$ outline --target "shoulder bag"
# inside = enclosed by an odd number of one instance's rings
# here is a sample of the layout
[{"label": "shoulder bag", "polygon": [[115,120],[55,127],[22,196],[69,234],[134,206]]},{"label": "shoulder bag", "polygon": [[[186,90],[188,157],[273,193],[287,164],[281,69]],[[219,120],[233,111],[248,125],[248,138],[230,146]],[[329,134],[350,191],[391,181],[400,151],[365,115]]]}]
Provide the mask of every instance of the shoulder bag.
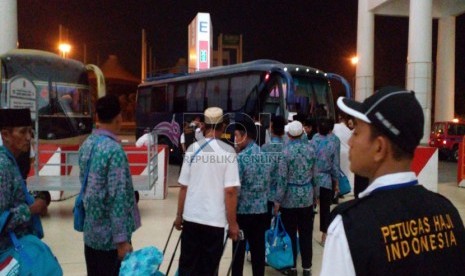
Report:
[{"label": "shoulder bag", "polygon": [[347,177],[342,171],[343,170],[339,169],[339,179],[338,177],[339,183],[339,195],[343,195],[348,194],[351,190],[351,186]]},{"label": "shoulder bag", "polygon": [[[36,236],[31,234],[23,236],[18,239],[14,232],[8,231],[9,236],[12,244],[8,249],[0,253],[0,276],[10,276],[23,275],[33,276],[37,275],[58,276],[64,275],[62,269],[49,247]],[[5,211],[1,216],[1,230],[7,223],[9,215],[9,211]]]},{"label": "shoulder bag", "polygon": [[74,229],[79,232],[83,232],[84,228],[85,210],[84,208],[83,197],[87,184],[88,176],[90,169],[90,162],[92,158],[92,154],[94,150],[95,144],[96,144],[100,141],[100,137],[93,145],[88,159],[87,162],[86,170],[83,182],[81,186],[80,192],[77,197],[75,201],[75,204],[73,210],[74,225]]}]

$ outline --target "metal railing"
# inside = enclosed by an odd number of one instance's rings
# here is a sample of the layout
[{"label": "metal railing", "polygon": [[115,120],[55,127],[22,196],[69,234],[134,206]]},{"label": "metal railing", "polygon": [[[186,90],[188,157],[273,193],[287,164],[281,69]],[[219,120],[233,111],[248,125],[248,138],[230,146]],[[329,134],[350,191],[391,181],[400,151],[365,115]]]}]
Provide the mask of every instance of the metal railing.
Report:
[{"label": "metal railing", "polygon": [[[67,145],[39,144],[39,140],[36,139],[34,170],[34,175],[29,177],[27,180],[29,190],[34,191],[49,191],[54,190],[61,191],[80,190],[81,184],[79,178],[79,153],[78,149],[79,145]],[[135,190],[151,190],[155,185],[158,178],[158,150],[157,135],[154,132],[150,133],[151,138],[143,149],[127,149],[133,145],[123,144],[123,148],[127,154],[131,171],[137,170],[142,172],[136,175],[132,175],[132,179]],[[131,160],[140,160],[141,158],[145,162],[131,162]]]}]

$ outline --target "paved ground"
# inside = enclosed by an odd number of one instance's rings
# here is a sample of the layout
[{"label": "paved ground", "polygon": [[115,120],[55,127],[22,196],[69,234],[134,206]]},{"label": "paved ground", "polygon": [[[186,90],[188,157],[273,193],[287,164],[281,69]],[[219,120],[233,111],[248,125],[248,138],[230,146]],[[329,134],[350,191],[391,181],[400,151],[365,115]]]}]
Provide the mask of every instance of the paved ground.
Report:
[{"label": "paved ground", "polygon": [[[73,230],[72,223],[72,207],[74,203],[74,197],[60,202],[52,202],[47,217],[43,218],[43,222],[45,233],[44,241],[49,244],[62,266],[66,275],[86,275],[83,249],[82,234]],[[141,212],[143,226],[136,232],[133,238],[133,244],[135,249],[150,245],[163,249],[175,216],[178,191],[176,184],[179,168],[175,166],[169,166],[169,182],[170,186],[167,199],[163,200],[140,200],[139,205]],[[457,187],[456,182],[457,163],[445,162],[439,162],[439,175],[440,183],[438,188],[439,192],[449,198],[459,210],[462,218],[465,218],[465,189]],[[320,239],[319,226],[319,220],[317,216],[314,224],[313,263],[313,274],[318,275],[320,270],[323,248],[315,241]],[[231,259],[231,244],[229,243],[221,262],[220,275],[226,275]],[[161,268],[162,273],[166,271],[179,232],[175,232],[165,255],[166,257]],[[252,275],[250,263],[245,262],[244,275]],[[174,275],[174,271],[177,266],[178,254],[174,259],[170,275]],[[266,275],[281,275],[270,268],[266,268]],[[352,198],[348,196],[346,200]]]}]

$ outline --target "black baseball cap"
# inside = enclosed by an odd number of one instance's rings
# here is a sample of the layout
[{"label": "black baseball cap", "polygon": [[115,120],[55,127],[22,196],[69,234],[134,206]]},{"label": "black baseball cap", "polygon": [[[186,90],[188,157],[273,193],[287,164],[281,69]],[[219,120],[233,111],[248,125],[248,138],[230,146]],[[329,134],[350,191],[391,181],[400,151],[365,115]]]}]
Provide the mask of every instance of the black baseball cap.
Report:
[{"label": "black baseball cap", "polygon": [[423,110],[420,104],[416,98],[414,92],[399,87],[389,86],[380,89],[362,102],[358,102],[347,98],[341,97],[337,100],[338,107],[344,112],[356,118],[373,125],[390,139],[394,143],[408,153],[414,153],[416,147],[418,146],[423,135],[424,119]]}]

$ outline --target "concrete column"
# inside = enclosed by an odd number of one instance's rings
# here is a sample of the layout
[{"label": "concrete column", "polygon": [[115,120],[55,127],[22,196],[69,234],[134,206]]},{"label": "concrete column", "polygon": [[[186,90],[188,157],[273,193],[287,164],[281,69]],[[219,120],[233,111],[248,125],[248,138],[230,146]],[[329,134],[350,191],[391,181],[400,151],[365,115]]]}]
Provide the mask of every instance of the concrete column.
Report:
[{"label": "concrete column", "polygon": [[[409,24],[408,55],[407,60],[407,89],[414,90],[419,101],[423,109],[425,120],[424,131],[424,135],[421,141],[422,144],[427,144],[431,127],[431,106],[432,66],[432,0],[410,0],[409,13],[410,11]],[[410,112],[407,110],[401,110],[398,112]]]},{"label": "concrete column", "polygon": [[10,50],[17,48],[18,39],[17,16],[17,0],[1,0],[0,3],[0,55]]},{"label": "concrete column", "polygon": [[358,5],[357,39],[357,55],[359,59],[357,64],[355,80],[355,100],[362,101],[369,96],[373,94],[374,80],[374,14],[368,9],[369,5],[369,0],[359,0]]},{"label": "concrete column", "polygon": [[443,121],[452,120],[455,115],[454,109],[455,95],[455,47],[456,19],[453,15],[448,17],[440,18],[438,26],[438,43],[436,61],[437,65],[436,70],[435,106],[434,111],[434,121]]}]

